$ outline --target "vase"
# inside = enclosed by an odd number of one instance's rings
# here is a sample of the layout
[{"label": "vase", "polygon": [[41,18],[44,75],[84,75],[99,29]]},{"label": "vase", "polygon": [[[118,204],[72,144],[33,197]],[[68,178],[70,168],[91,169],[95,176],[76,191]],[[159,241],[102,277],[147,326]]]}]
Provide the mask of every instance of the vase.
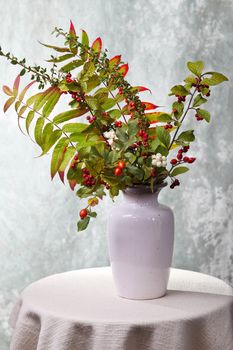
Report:
[{"label": "vase", "polygon": [[153,194],[149,186],[139,185],[128,188],[123,192],[123,201],[114,205],[109,214],[107,228],[107,232],[109,255],[114,282],[119,296],[129,299],[154,299],[164,296],[166,292],[173,252],[174,238],[174,218],[173,211],[168,207],[159,203],[158,198],[159,192],[166,184],[155,187]]}]

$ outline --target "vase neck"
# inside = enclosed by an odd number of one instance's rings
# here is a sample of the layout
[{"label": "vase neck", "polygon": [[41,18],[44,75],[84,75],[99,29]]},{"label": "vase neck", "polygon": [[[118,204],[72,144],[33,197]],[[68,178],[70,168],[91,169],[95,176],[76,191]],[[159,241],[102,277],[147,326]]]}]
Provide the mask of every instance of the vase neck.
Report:
[{"label": "vase neck", "polygon": [[161,190],[164,186],[159,186],[154,188],[153,194],[149,186],[137,185],[139,186],[131,187],[127,188],[123,193],[125,202],[129,204],[138,204],[142,206],[152,206],[157,205],[159,204],[158,199],[159,194]]}]

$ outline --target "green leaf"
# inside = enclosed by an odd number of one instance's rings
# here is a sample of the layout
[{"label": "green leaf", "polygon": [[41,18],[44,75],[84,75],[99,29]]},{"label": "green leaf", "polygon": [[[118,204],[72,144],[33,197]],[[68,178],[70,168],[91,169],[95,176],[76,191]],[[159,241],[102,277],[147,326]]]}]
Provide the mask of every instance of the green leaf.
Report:
[{"label": "green leaf", "polygon": [[62,131],[60,130],[54,130],[52,134],[49,136],[50,135],[46,135],[48,136],[45,141],[43,145],[43,154],[42,152],[41,156],[45,154],[54,146],[57,141],[58,140],[59,140],[62,135]]},{"label": "green leaf", "polygon": [[64,182],[64,173],[70,161],[74,155],[76,151],[73,147],[68,147],[64,155],[64,157],[59,168],[58,172],[61,180]]},{"label": "green leaf", "polygon": [[203,98],[201,94],[198,94],[195,98],[193,104],[192,108],[193,107],[197,107],[207,102],[207,99],[205,98]]},{"label": "green leaf", "polygon": [[156,117],[157,119],[157,121],[162,122],[172,122],[173,120],[170,115],[171,114],[164,113],[162,113]]},{"label": "green leaf", "polygon": [[26,129],[29,136],[29,128],[34,117],[35,113],[35,112],[31,110],[30,112],[29,110],[28,116],[27,114],[25,125],[26,123]]},{"label": "green leaf", "polygon": [[48,48],[50,48],[58,52],[70,52],[69,48],[65,47],[59,47],[51,45],[45,44],[39,41],[40,44]]},{"label": "green leaf", "polygon": [[175,114],[174,115],[177,120],[180,120],[178,119],[182,116],[184,108],[184,105],[181,101],[180,103],[176,101],[177,102],[174,102],[172,106],[174,112],[175,109],[177,111],[173,113]]},{"label": "green leaf", "polygon": [[121,111],[117,109],[113,109],[113,110],[108,111],[109,116],[114,119],[117,119],[121,117]]},{"label": "green leaf", "polygon": [[69,140],[65,137],[64,137],[60,139],[54,148],[52,155],[51,164],[51,178],[53,179],[59,168],[63,160],[66,148],[69,143]]},{"label": "green leaf", "polygon": [[53,118],[53,122],[56,124],[59,124],[64,122],[81,116],[85,114],[88,111],[85,109],[73,109],[61,113],[57,115]]},{"label": "green leaf", "polygon": [[45,61],[50,62],[57,63],[62,62],[70,58],[74,57],[74,54],[72,53],[70,54],[66,54],[55,58],[49,59],[51,60],[47,60]]},{"label": "green leaf", "polygon": [[171,94],[169,95],[185,96],[187,96],[189,93],[183,85],[177,85],[171,88]]},{"label": "green leaf", "polygon": [[209,78],[204,78],[201,82],[202,85],[208,85],[212,86],[217,85],[225,81],[228,81],[229,79],[227,77],[220,73],[214,72],[208,72],[204,74],[207,75],[211,75],[211,77]]},{"label": "green leaf", "polygon": [[82,37],[81,41],[82,45],[87,46],[88,48],[89,44],[89,40],[88,35],[85,30],[82,30]]},{"label": "green leaf", "polygon": [[180,141],[191,142],[195,140],[194,131],[195,130],[188,130],[183,132],[178,136],[177,140]]},{"label": "green leaf", "polygon": [[210,122],[210,118],[211,118],[210,114],[207,110],[201,109],[197,109],[197,114],[203,118],[209,123]]},{"label": "green leaf", "polygon": [[90,221],[90,217],[88,216],[85,217],[85,218],[78,221],[77,225],[78,231],[82,231],[86,229]]},{"label": "green leaf", "polygon": [[116,101],[112,98],[108,98],[101,106],[101,108],[105,111],[106,111],[113,107],[114,105],[115,107]]},{"label": "green leaf", "polygon": [[188,69],[195,75],[199,77],[200,77],[204,68],[204,62],[202,61],[198,61],[194,62],[188,62],[187,65]]},{"label": "green leaf", "polygon": [[67,133],[76,133],[74,132],[78,133],[84,131],[88,126],[87,124],[81,123],[69,123],[65,125],[62,128],[63,131]]},{"label": "green leaf", "polygon": [[97,213],[93,211],[89,211],[89,213],[88,213],[90,217],[96,218],[97,217]]},{"label": "green leaf", "polygon": [[39,111],[44,105],[46,102],[50,97],[56,90],[56,88],[52,87],[49,88],[41,93],[34,95],[27,100],[27,104],[29,105],[32,103],[34,103],[33,108],[35,111]]},{"label": "green leaf", "polygon": [[188,168],[184,166],[180,166],[178,167],[177,167],[172,171],[170,175],[172,176],[170,177],[174,177],[181,174],[186,172],[189,171],[189,168]]},{"label": "green leaf", "polygon": [[187,77],[184,79],[184,82],[194,84],[198,83],[197,82],[197,80],[195,76],[191,75]]},{"label": "green leaf", "polygon": [[58,89],[53,92],[53,93],[49,98],[43,108],[42,113],[45,118],[46,118],[50,115],[61,96],[61,92],[60,89]]},{"label": "green leaf", "polygon": [[162,127],[158,126],[157,128],[156,126],[156,134],[160,142],[167,148],[169,147],[170,141],[170,134]]},{"label": "green leaf", "polygon": [[35,126],[34,133],[35,140],[38,145],[42,148],[43,143],[42,136],[42,132],[45,120],[43,117],[39,117],[37,121]]},{"label": "green leaf", "polygon": [[143,179],[144,175],[144,171],[140,168],[137,167],[133,165],[128,165],[127,167],[127,171],[135,177],[140,181]]},{"label": "green leaf", "polygon": [[64,72],[64,73],[74,70],[76,68],[81,67],[79,66],[83,65],[83,61],[81,60],[75,60],[71,62],[70,62],[62,67],[61,66],[60,71]]},{"label": "green leaf", "polygon": [[88,96],[85,98],[88,105],[92,110],[97,110],[99,109],[99,105],[98,101],[95,97],[89,96]]},{"label": "green leaf", "polygon": [[23,105],[20,109],[18,113],[17,111],[18,117],[21,117],[28,107],[27,105]]}]

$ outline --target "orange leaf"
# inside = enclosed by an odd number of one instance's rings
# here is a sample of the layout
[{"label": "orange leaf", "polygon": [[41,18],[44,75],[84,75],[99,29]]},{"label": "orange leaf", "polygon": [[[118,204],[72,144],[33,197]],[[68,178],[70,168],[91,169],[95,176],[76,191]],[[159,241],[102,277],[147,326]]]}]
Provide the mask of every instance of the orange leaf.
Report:
[{"label": "orange leaf", "polygon": [[137,89],[138,92],[146,91],[150,91],[151,94],[151,90],[148,88],[141,86],[135,86],[134,89]]},{"label": "orange leaf", "polygon": [[129,68],[128,64],[123,64],[117,71],[121,74],[122,74],[123,77],[125,77],[129,69]]},{"label": "orange leaf", "polygon": [[102,41],[100,37],[98,37],[93,43],[91,47],[95,53],[100,53],[100,52],[102,48]]},{"label": "orange leaf", "polygon": [[109,60],[109,64],[110,68],[112,68],[116,66],[120,63],[121,59],[121,55],[116,55],[118,56],[115,56]]},{"label": "orange leaf", "polygon": [[20,81],[20,75],[18,75],[15,80],[14,82],[13,89],[13,93],[15,97],[17,96],[18,92],[19,85]]},{"label": "orange leaf", "polygon": [[19,100],[22,101],[27,91],[36,81],[33,81],[31,82],[27,85],[25,87],[22,91],[19,96]]},{"label": "orange leaf", "polygon": [[3,92],[9,96],[12,96],[13,94],[13,92],[8,86],[4,85],[2,89],[3,89]]},{"label": "orange leaf", "polygon": [[4,114],[14,102],[15,101],[15,97],[10,97],[6,102],[3,108]]},{"label": "orange leaf", "polygon": [[75,28],[72,21],[70,19],[70,23],[69,34],[73,36],[76,36],[76,33]]},{"label": "orange leaf", "polygon": [[159,108],[161,106],[158,106],[152,103],[148,102],[142,102],[142,104],[145,108],[145,110],[151,110]]},{"label": "orange leaf", "polygon": [[72,191],[73,191],[77,183],[75,179],[71,179],[70,181],[69,179],[69,184]]}]

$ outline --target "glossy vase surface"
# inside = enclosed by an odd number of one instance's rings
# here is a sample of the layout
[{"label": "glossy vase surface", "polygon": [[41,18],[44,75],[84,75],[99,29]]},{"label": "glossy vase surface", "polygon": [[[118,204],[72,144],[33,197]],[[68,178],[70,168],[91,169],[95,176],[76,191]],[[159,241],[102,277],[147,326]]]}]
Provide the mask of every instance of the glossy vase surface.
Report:
[{"label": "glossy vase surface", "polygon": [[156,187],[153,194],[148,186],[139,185],[125,190],[122,202],[113,206],[108,218],[108,226],[107,230],[108,238],[109,255],[113,276],[117,291],[119,296],[130,299],[152,299],[162,297],[166,292],[173,252],[174,238],[174,218],[172,210],[168,207],[159,203],[157,198],[162,187]]}]

